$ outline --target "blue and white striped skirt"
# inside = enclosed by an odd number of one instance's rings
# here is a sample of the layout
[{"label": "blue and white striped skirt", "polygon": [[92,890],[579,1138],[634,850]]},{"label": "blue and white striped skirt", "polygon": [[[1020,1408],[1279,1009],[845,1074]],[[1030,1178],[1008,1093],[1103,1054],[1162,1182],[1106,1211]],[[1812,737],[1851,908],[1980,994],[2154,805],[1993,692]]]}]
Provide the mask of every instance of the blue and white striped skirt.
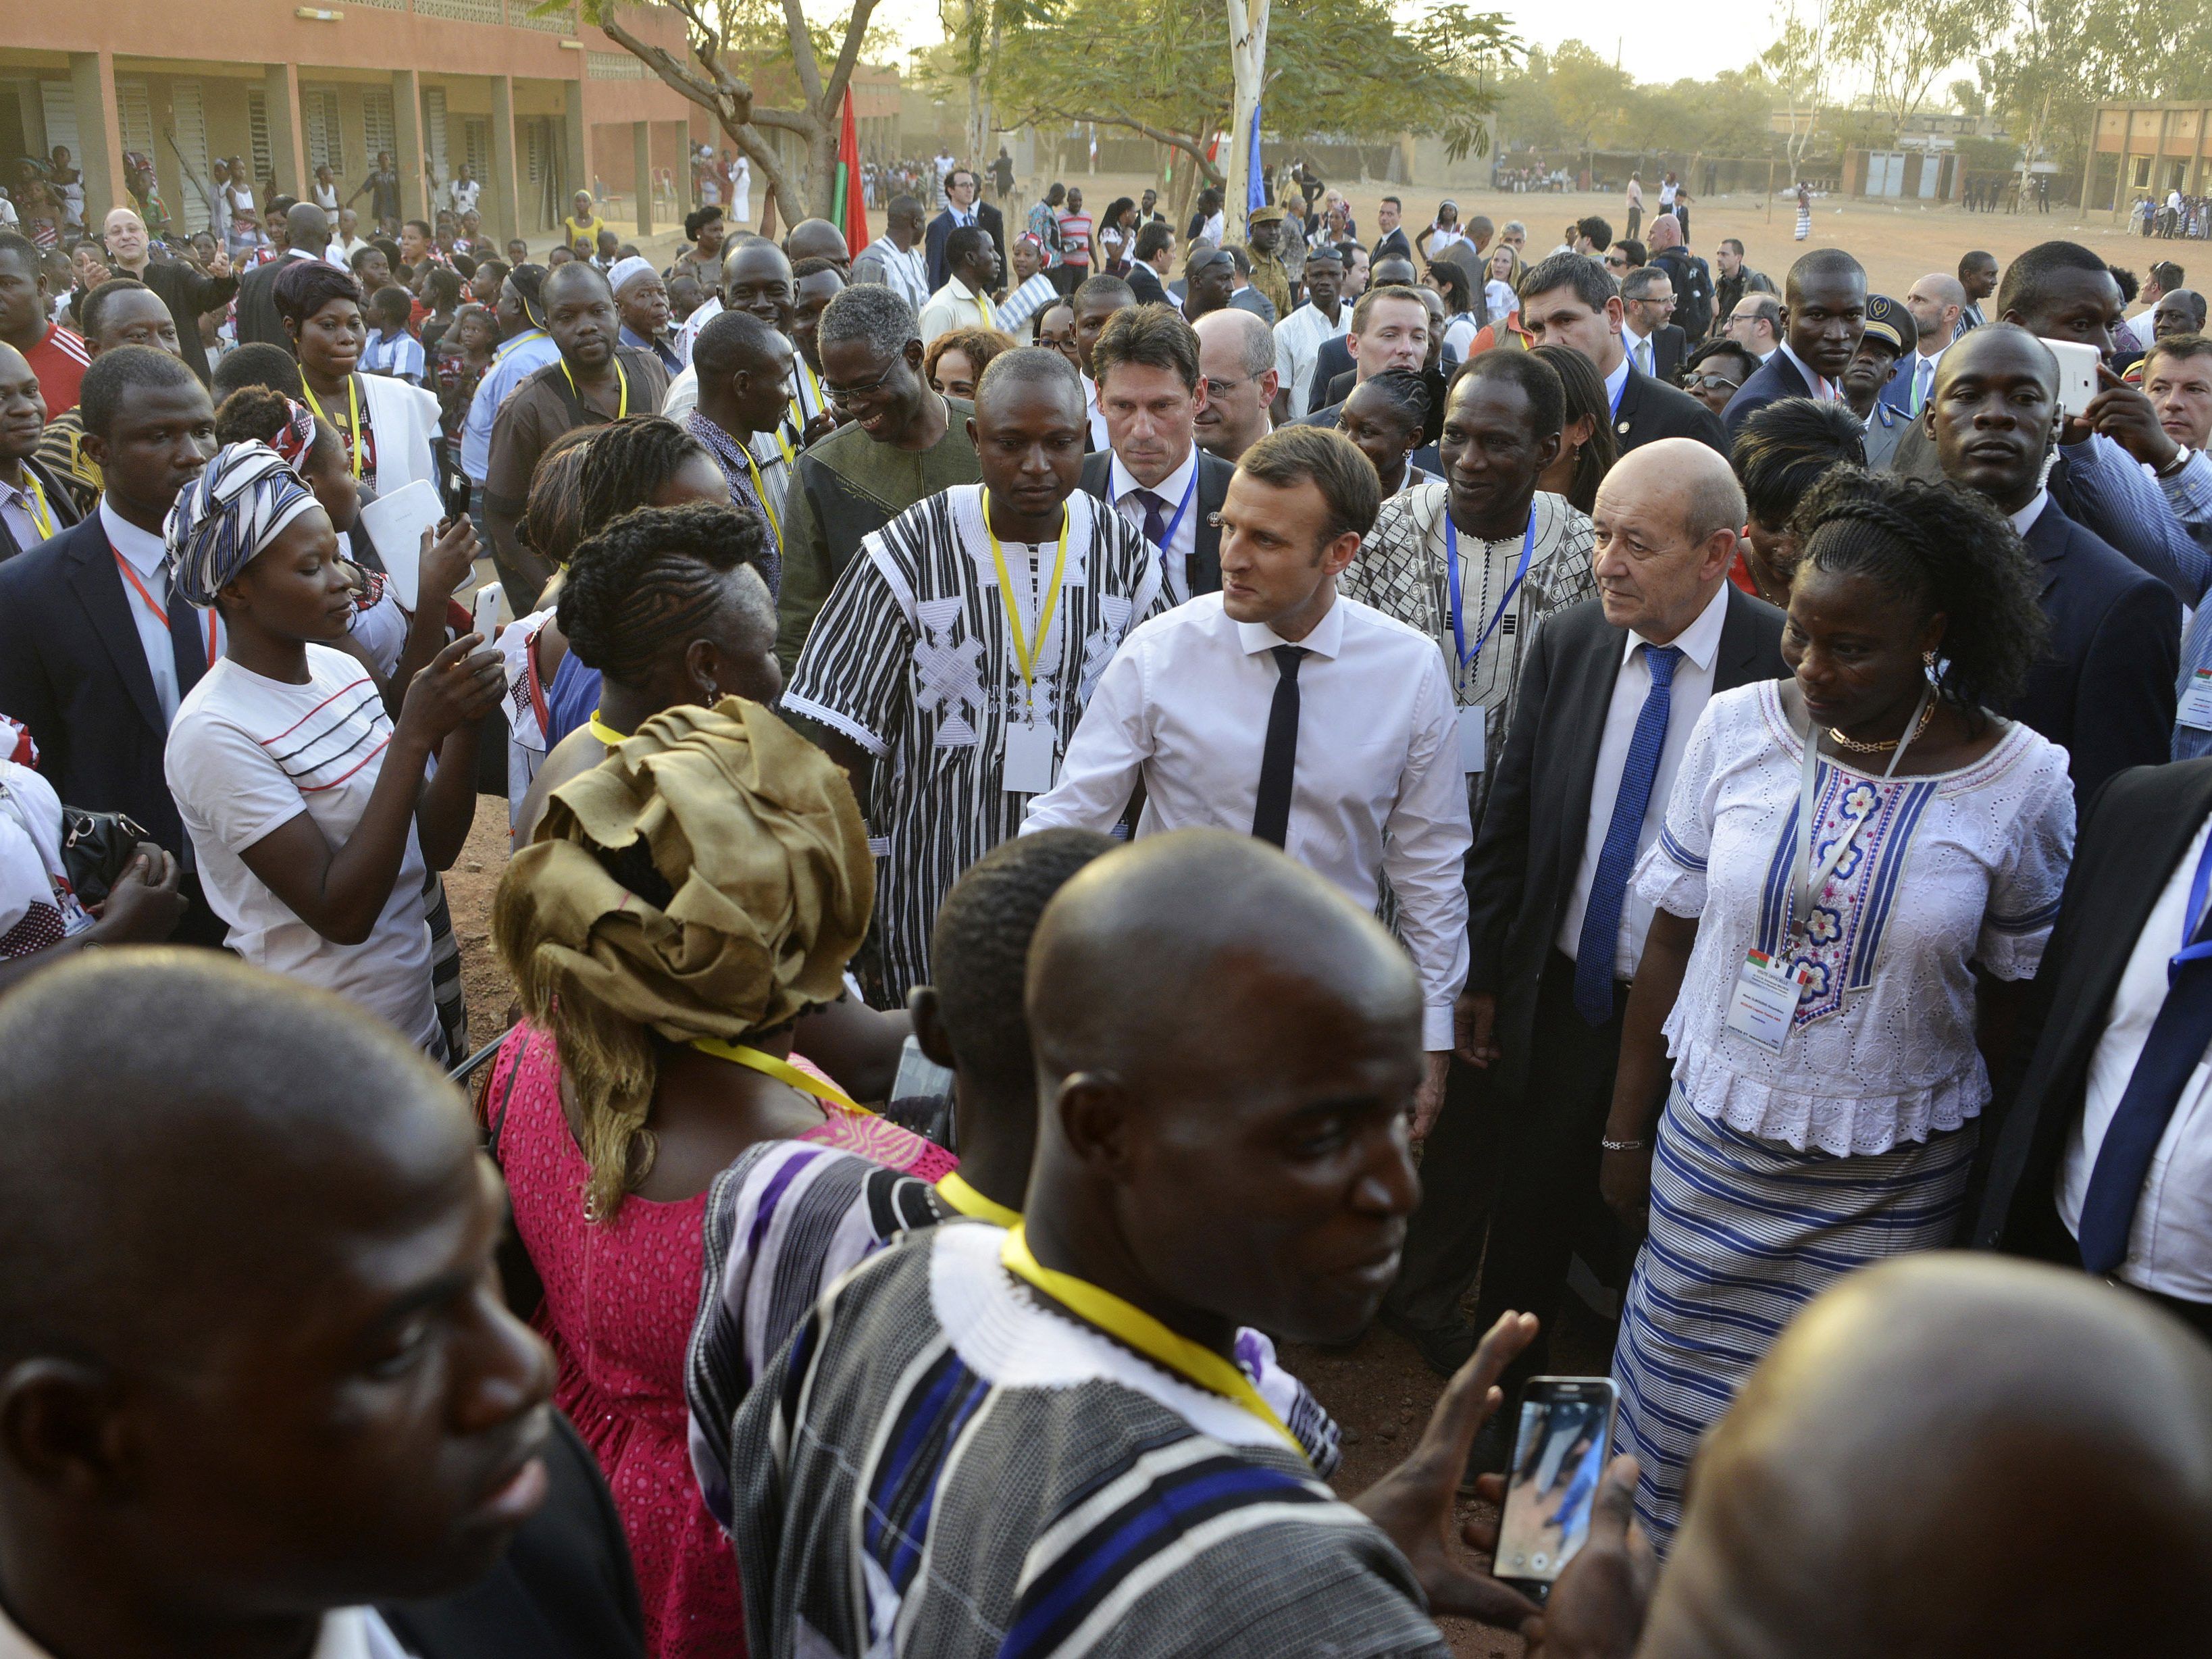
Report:
[{"label": "blue and white striped skirt", "polygon": [[1655,1145],[1649,1230],[1627,1292],[1613,1371],[1620,1393],[1620,1445],[1640,1460],[1638,1515],[1663,1553],[1680,1521],[1685,1478],[1698,1445],[1784,1326],[1805,1304],[1853,1269],[1902,1254],[1947,1247],[1952,1241],[1978,1139],[1978,1122],[1873,1157],[1838,1157],[1748,1137],[1695,1111],[1678,1084],[1671,1091]]}]

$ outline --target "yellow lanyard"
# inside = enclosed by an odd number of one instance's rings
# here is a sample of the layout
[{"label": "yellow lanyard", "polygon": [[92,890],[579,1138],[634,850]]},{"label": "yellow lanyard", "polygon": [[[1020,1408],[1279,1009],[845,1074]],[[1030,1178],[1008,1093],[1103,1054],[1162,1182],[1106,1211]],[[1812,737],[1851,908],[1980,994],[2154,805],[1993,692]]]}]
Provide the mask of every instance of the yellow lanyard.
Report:
[{"label": "yellow lanyard", "polygon": [[822,392],[818,378],[805,360],[801,356],[798,360],[798,367],[813,390],[815,408],[818,411],[826,406],[826,401]]},{"label": "yellow lanyard", "polygon": [[831,1085],[814,1077],[787,1061],[757,1049],[712,1038],[692,1039],[690,1048],[763,1073],[797,1091],[830,1103],[848,1111],[872,1116],[873,1113]]},{"label": "yellow lanyard", "polygon": [[1058,550],[1049,590],[1040,601],[1037,630],[1033,641],[1025,638],[1006,560],[991,523],[988,488],[981,493],[981,507],[987,538],[994,561],[1002,600],[1006,609],[1013,649],[1025,687],[1033,685],[1035,665],[1044,640],[1048,637],[1059,599],[1066,560],[1071,512],[1064,502]]},{"label": "yellow lanyard", "polygon": [[[628,386],[626,374],[617,359],[614,364],[618,380],[618,408],[614,419],[618,420],[626,418],[628,408]],[[573,395],[580,405],[583,402],[564,357],[560,363]]]},{"label": "yellow lanyard", "polygon": [[972,296],[977,305],[981,325],[987,329],[995,327],[995,323],[991,308],[986,298],[979,293]]},{"label": "yellow lanyard", "polygon": [[1081,1319],[1200,1388],[1243,1406],[1278,1433],[1285,1443],[1304,1458],[1304,1449],[1244,1374],[1234,1363],[1170,1329],[1164,1323],[1111,1292],[1074,1276],[1044,1267],[1035,1257],[1026,1242],[1025,1227],[1018,1224],[1012,1228],[1000,1254],[1002,1265]]},{"label": "yellow lanyard", "polygon": [[935,1183],[938,1193],[961,1215],[986,1221],[1010,1230],[1021,1224],[1022,1214],[981,1194],[956,1170],[949,1171]]},{"label": "yellow lanyard", "polygon": [[25,465],[22,469],[25,483],[25,494],[27,503],[27,513],[40,539],[50,538],[57,532],[52,514],[36,475]]},{"label": "yellow lanyard", "polygon": [[604,722],[598,709],[594,708],[587,720],[586,728],[590,734],[607,747],[613,748],[628,740],[629,734],[619,732]]},{"label": "yellow lanyard", "polygon": [[769,499],[759,468],[747,445],[740,445],[750,473],[755,491],[763,513],[769,520],[781,556],[785,550],[777,514]]},{"label": "yellow lanyard", "polygon": [[[357,481],[362,477],[360,436],[360,413],[357,376],[349,374],[347,382],[350,428],[345,435],[352,477]],[[307,383],[303,371],[301,382],[311,410],[321,423],[327,425],[334,424],[325,412],[312,389]]]}]

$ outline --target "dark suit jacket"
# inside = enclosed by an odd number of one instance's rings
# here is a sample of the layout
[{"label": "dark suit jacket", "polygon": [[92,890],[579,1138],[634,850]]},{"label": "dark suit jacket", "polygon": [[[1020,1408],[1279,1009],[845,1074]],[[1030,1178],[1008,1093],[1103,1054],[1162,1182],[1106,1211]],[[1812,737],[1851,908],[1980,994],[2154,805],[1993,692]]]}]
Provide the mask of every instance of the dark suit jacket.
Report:
[{"label": "dark suit jacket", "polygon": [[1740,386],[1727,405],[1723,418],[1728,440],[1731,447],[1743,421],[1758,410],[1784,398],[1813,397],[1814,390],[1787,354],[1778,349]]},{"label": "dark suit jacket", "polygon": [[299,257],[310,258],[313,255],[295,255],[289,251],[247,272],[240,281],[234,314],[240,343],[270,343],[290,349],[290,343],[273,301],[273,290],[277,276]]},{"label": "dark suit jacket", "polygon": [[177,328],[180,356],[205,386],[211,374],[199,332],[199,315],[219,309],[234,297],[240,283],[236,276],[211,277],[180,261],[155,259],[149,264],[142,280],[165,301]]},{"label": "dark suit jacket", "polygon": [[[1549,617],[1526,648],[1515,719],[1495,769],[1478,836],[1468,859],[1471,962],[1468,989],[1498,996],[1497,1039],[1503,1055],[1489,1074],[1508,1102],[1522,1099],[1529,1084],[1527,1071],[1540,981],[1571,896],[1587,837],[1597,750],[1630,635],[1606,622],[1601,602],[1593,597]],[[1730,585],[1715,669],[1716,693],[1785,674],[1779,652],[1784,613]]]},{"label": "dark suit jacket", "polygon": [[[1674,384],[1676,373],[1686,351],[1686,338],[1681,326],[1668,323],[1650,337],[1655,378],[1669,385]],[[1624,349],[1628,344],[1624,336]]]},{"label": "dark suit jacket", "polygon": [[1622,453],[1663,437],[1688,437],[1703,442],[1725,456],[1729,448],[1721,419],[1699,400],[1632,367],[1614,416],[1616,439]]},{"label": "dark suit jacket", "polygon": [[1912,413],[1911,406],[1913,380],[1920,357],[1917,349],[1902,356],[1893,367],[1892,374],[1877,394],[1877,401],[1891,407],[1910,418]]},{"label": "dark suit jacket", "polygon": [[1653,256],[1651,263],[1668,274],[1677,303],[1674,315],[1690,339],[1703,340],[1710,331],[1715,317],[1715,287],[1706,262],[1679,245]]},{"label": "dark suit jacket", "polygon": [[[34,458],[27,458],[22,465],[32,472],[42,489],[46,504],[52,515],[58,534],[77,523],[76,499],[70,488],[64,486],[49,467]],[[18,544],[4,518],[0,520],[0,562],[31,550]]]},{"label": "dark suit jacket", "polygon": [[[1188,576],[1193,595],[1220,592],[1219,529],[1212,516],[1221,510],[1230,481],[1235,474],[1235,465],[1201,449],[1198,453],[1197,489],[1190,511],[1196,516],[1195,536]],[[1107,500],[1112,457],[1109,451],[1086,456],[1082,469],[1082,489],[1097,499]],[[1167,514],[1172,517],[1175,504],[1170,503]]]},{"label": "dark suit jacket", "polygon": [[2105,1031],[2112,1001],[2149,914],[2212,805],[2212,758],[2136,768],[2115,775],[2087,804],[2056,923],[2028,996],[2013,1049],[2018,1062],[2002,1077],[1982,1134],[1988,1171],[1971,1237],[1977,1247],[2038,1256],[2079,1267],[2078,1247],[2057,1215],[2052,1188],[2065,1144],[2083,1109],[2087,1068]]},{"label": "dark suit jacket", "polygon": [[498,1565],[479,1582],[447,1597],[381,1605],[378,1610],[394,1634],[419,1659],[641,1659],[644,1644],[640,1602],[622,1523],[594,1459],[565,1418],[555,1415],[556,1431],[544,1455],[551,1486],[546,1503],[522,1526]]},{"label": "dark suit jacket", "polygon": [[[158,843],[183,858],[186,837],[164,775],[163,756],[167,732],[123,582],[97,514],[30,551],[0,565],[0,708],[27,726],[41,753],[41,767],[66,805],[90,810],[125,811],[145,827]],[[189,692],[204,670],[204,659],[193,659],[179,693]]]},{"label": "dark suit jacket", "polygon": [[[949,280],[950,273],[944,252],[945,243],[955,224],[950,210],[932,220],[926,228],[925,247],[930,289],[933,293]],[[1003,216],[996,207],[982,202],[974,209],[976,226],[990,235],[997,249],[1002,276],[1012,270],[1007,260]]]},{"label": "dark suit jacket", "polygon": [[1139,262],[1133,261],[1127,280],[1139,304],[1158,303],[1174,306],[1176,302],[1162,284],[1157,274],[1150,266]]},{"label": "dark suit jacket", "polygon": [[[1351,372],[1354,367],[1344,335],[1339,334],[1322,343],[1318,349],[1311,378],[1306,389],[1305,405],[1310,410],[1322,404],[1341,400],[1331,392],[1337,378]],[[1348,325],[1348,312],[1344,318]]]},{"label": "dark suit jacket", "polygon": [[2157,764],[2168,760],[2175,715],[2179,647],[2180,607],[2171,590],[2064,514],[2055,500],[2048,503],[2024,539],[2039,569],[2041,604],[2052,628],[2049,650],[2030,672],[2025,692],[2006,712],[2067,750],[2077,801],[2087,801],[2110,775],[2129,766]]}]

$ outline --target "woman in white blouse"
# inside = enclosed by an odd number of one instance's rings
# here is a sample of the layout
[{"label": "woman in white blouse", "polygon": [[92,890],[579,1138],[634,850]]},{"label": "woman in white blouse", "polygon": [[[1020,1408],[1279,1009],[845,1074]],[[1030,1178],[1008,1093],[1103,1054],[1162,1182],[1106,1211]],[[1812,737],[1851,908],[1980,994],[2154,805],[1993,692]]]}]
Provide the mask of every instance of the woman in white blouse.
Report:
[{"label": "woman in white blouse", "polygon": [[1791,532],[1802,551],[1782,646],[1795,678],[1716,695],[1691,737],[1658,838],[1637,869],[1637,890],[1658,908],[1628,1006],[1601,1179],[1608,1201],[1630,1225],[1650,1224],[1626,1303],[1615,1363],[1625,1444],[1642,1462],[1638,1510],[1663,1550],[1680,1515],[1683,1478],[1698,1441],[1789,1318],[1839,1275],[1881,1257],[1949,1243],[1990,1085],[1978,1034],[1977,968],[2000,983],[2032,978],[2057,911],[2075,821],[2064,752],[2025,726],[1986,712],[2012,701],[2045,635],[2033,564],[2008,523],[1978,496],[1845,468],[1826,477],[1802,503]]}]

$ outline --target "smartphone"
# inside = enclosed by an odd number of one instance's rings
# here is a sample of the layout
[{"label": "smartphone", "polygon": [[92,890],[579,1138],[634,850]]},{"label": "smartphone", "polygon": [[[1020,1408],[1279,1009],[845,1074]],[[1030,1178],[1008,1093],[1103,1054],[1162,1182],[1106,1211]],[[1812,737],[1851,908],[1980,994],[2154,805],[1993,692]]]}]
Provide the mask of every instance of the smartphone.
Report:
[{"label": "smartphone", "polygon": [[2081,416],[2099,391],[2099,368],[2103,360],[2095,347],[2081,343],[2045,338],[2043,342],[2057,358],[2060,371],[2059,398],[2063,413],[2069,418]]},{"label": "smartphone", "polygon": [[1540,1376],[1530,1379],[1522,1398],[1512,1460],[1509,1465],[1493,1571],[1496,1577],[1540,1604],[1560,1572],[1587,1540],[1600,1480],[1611,1455],[1617,1390],[1609,1378],[1589,1376]]},{"label": "smartphone", "polygon": [[475,596],[473,608],[473,630],[481,636],[484,645],[489,647],[493,642],[500,617],[501,592],[499,584],[494,581],[479,589]]}]

